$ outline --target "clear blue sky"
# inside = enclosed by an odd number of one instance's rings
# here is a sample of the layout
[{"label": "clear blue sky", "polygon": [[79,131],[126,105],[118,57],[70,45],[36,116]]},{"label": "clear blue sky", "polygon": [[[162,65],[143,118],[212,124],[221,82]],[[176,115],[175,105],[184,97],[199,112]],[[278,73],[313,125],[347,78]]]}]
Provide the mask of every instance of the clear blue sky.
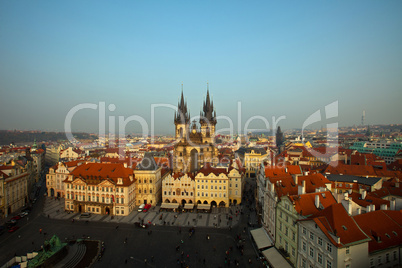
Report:
[{"label": "clear blue sky", "polygon": [[[331,121],[346,126],[360,123],[362,111],[366,110],[366,123],[371,124],[402,123],[402,1],[183,1],[10,1],[2,0],[0,6],[0,129],[22,129],[63,130],[65,117],[70,109],[80,103],[97,103],[116,104],[115,112],[107,112],[106,116],[123,116],[140,115],[150,124],[151,104],[162,103],[177,105],[182,80],[192,117],[198,115],[209,83],[217,114],[231,117],[237,130],[237,107],[240,100],[242,107],[242,125],[253,115],[265,116],[272,125],[272,116],[287,116],[280,124],[283,129],[300,128],[309,115],[335,101],[339,101],[339,117]],[[98,126],[97,111],[85,110],[77,113],[73,119],[73,130],[97,132]],[[173,133],[173,110],[158,109],[155,124],[157,133]],[[140,131],[139,124],[131,123],[127,131]],[[260,122],[256,121],[250,127],[263,128]],[[228,127],[228,123],[220,122],[218,128]]]}]

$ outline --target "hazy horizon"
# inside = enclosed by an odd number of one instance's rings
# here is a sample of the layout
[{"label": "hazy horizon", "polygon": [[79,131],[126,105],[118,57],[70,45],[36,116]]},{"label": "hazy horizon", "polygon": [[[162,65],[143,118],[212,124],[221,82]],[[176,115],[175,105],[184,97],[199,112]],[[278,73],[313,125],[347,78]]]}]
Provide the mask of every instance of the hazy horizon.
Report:
[{"label": "hazy horizon", "polygon": [[[363,109],[365,113],[365,124],[400,124],[402,90],[402,1],[372,1],[317,1],[287,2],[204,1],[200,2],[168,1],[123,1],[118,3],[86,1],[0,1],[0,85],[2,96],[0,103],[0,129],[25,129],[63,132],[65,119],[69,111],[77,105],[85,103],[97,105],[104,101],[106,109],[106,128],[110,117],[115,118],[117,128],[119,116],[128,117],[136,114],[151,126],[151,105],[160,104],[177,105],[182,83],[191,116],[198,116],[205,98],[208,83],[217,116],[226,116],[232,120],[235,132],[254,116],[259,116],[248,128],[265,128],[260,119],[265,118],[272,128],[274,118],[287,117],[278,123],[283,130],[302,127],[304,120],[320,109],[323,120],[311,126],[317,129],[335,121],[341,126],[360,125]],[[98,110],[85,109],[76,113],[72,121],[72,131],[98,133]],[[173,108],[157,108],[155,114],[155,134],[174,134]],[[338,100],[338,117],[326,120],[324,107]],[[129,123],[126,132],[141,132],[138,123]],[[217,129],[230,127],[226,120],[218,120]],[[107,109],[112,104],[116,109]],[[238,108],[241,101],[241,112]]]}]

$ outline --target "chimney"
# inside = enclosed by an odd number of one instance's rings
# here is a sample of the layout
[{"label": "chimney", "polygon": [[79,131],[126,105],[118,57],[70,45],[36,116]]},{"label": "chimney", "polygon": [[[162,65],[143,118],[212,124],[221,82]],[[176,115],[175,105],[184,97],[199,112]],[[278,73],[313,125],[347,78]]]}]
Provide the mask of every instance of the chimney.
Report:
[{"label": "chimney", "polygon": [[344,194],[344,200],[348,201],[349,199],[348,194],[346,191]]},{"label": "chimney", "polygon": [[371,212],[371,205],[369,205],[366,207],[367,213]]},{"label": "chimney", "polygon": [[285,173],[288,173],[288,168],[286,166],[285,171]]},{"label": "chimney", "polygon": [[395,210],[396,207],[395,204],[396,201],[394,197],[390,202],[390,210]]},{"label": "chimney", "polygon": [[387,205],[385,204],[381,204],[380,209],[381,210],[387,210]]},{"label": "chimney", "polygon": [[293,174],[292,176],[294,180],[294,182],[297,186],[298,184],[298,176],[300,175],[296,174]]},{"label": "chimney", "polygon": [[357,208],[357,215],[360,215],[361,213],[361,208]]},{"label": "chimney", "polygon": [[348,214],[351,215],[352,215],[352,201],[353,200],[349,199],[347,205]]},{"label": "chimney", "polygon": [[396,182],[395,185],[396,188],[399,188],[399,182]]},{"label": "chimney", "polygon": [[376,209],[375,210],[375,205],[371,204],[370,207],[371,205],[371,211],[375,211]]},{"label": "chimney", "polygon": [[316,194],[315,197],[315,205],[318,210],[319,208],[320,203],[319,198],[319,194]]},{"label": "chimney", "polygon": [[362,192],[362,199],[364,200],[366,197],[367,192],[368,191],[364,190]]},{"label": "chimney", "polygon": [[305,186],[305,180],[303,180],[302,183],[302,185],[299,185],[298,188],[298,195],[301,195],[306,193]]}]

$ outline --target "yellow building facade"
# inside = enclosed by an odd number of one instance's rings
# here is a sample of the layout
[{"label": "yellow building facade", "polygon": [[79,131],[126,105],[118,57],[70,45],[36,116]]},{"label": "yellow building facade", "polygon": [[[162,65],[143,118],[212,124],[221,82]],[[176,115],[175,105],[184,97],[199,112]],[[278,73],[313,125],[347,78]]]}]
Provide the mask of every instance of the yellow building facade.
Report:
[{"label": "yellow building facade", "polygon": [[87,212],[98,214],[124,216],[128,216],[135,206],[135,188],[136,188],[133,170],[126,168],[121,164],[99,163],[88,163],[79,166],[73,170],[66,180],[64,180],[65,186],[65,210],[82,213]]},{"label": "yellow building facade", "polygon": [[162,185],[163,190],[162,195],[162,202],[167,203],[179,203],[183,205],[186,204],[195,204],[195,183],[194,176],[190,173],[187,174],[179,173],[168,174],[163,180]]},{"label": "yellow building facade", "polygon": [[212,206],[227,207],[231,204],[240,204],[242,199],[242,192],[244,184],[241,174],[238,170],[232,167],[227,168],[215,167],[210,166],[207,164],[198,172],[195,178],[195,203],[200,204],[208,204]]},{"label": "yellow building facade", "polygon": [[139,163],[134,171],[137,186],[135,196],[136,200],[136,205],[147,204],[155,205],[161,201],[162,197],[162,180],[161,176],[162,168],[157,165],[151,153],[145,153],[144,157],[140,164]]}]

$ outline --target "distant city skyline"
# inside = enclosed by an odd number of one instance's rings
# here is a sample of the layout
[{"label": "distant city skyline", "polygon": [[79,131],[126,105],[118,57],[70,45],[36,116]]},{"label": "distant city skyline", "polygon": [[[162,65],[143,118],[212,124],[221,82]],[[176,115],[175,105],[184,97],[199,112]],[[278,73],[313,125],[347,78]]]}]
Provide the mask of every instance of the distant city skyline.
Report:
[{"label": "distant city skyline", "polygon": [[[311,126],[317,129],[335,121],[341,126],[361,125],[363,110],[365,124],[400,124],[402,111],[400,103],[402,99],[402,1],[329,1],[328,2],[314,1],[292,2],[292,8],[285,2],[205,1],[200,2],[158,1],[149,2],[125,1],[118,3],[87,1],[54,2],[50,1],[0,1],[0,90],[0,129],[63,131],[66,116],[75,106],[85,103],[96,105],[105,102],[107,122],[110,116],[118,122],[118,117],[140,116],[151,126],[151,107],[156,104],[177,105],[182,83],[191,116],[198,116],[205,98],[208,83],[217,116],[224,116],[233,120],[233,128],[237,134],[240,113],[242,130],[247,121],[254,116],[266,119],[272,128],[274,118],[287,117],[278,123],[283,130],[302,127],[304,121],[319,109],[324,120]],[[98,111],[86,109],[76,113],[72,120],[72,131],[98,133]],[[155,134],[174,134],[173,109],[158,108],[155,112]],[[326,120],[324,114],[324,107],[338,100],[338,117]],[[138,123],[129,123],[126,133],[141,132]],[[263,121],[256,119],[248,128],[264,129]],[[218,119],[217,130],[229,127],[227,121]]]}]

